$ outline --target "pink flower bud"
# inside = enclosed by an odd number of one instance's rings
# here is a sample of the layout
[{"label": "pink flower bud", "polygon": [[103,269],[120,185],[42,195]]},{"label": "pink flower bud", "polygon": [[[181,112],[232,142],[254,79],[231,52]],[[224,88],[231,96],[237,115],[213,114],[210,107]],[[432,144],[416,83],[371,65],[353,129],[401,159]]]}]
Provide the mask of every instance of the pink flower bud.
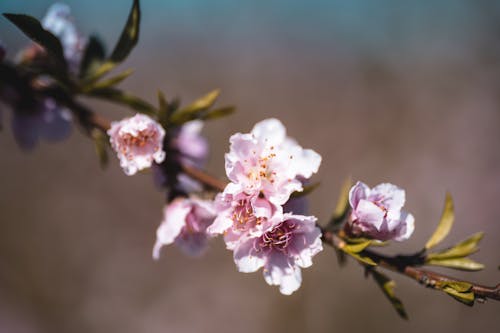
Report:
[{"label": "pink flower bud", "polygon": [[405,200],[405,191],[397,186],[386,183],[381,184],[371,189],[365,184],[361,182],[357,182],[351,189],[349,195],[349,200],[352,210],[349,221],[346,225],[346,229],[349,234],[356,237],[367,237],[382,241],[392,240],[403,241],[409,238],[414,230],[414,216],[402,210]]}]

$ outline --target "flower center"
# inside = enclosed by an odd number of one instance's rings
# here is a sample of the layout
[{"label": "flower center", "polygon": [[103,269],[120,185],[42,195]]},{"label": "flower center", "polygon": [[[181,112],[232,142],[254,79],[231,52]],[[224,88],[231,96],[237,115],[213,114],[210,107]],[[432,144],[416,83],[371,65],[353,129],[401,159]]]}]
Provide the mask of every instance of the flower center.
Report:
[{"label": "flower center", "polygon": [[256,225],[260,225],[262,223],[263,217],[256,217],[250,202],[244,198],[243,200],[239,200],[233,210],[232,218],[235,223],[234,224],[235,227],[240,230],[245,230]]},{"label": "flower center", "polygon": [[154,132],[143,130],[144,131],[139,131],[137,135],[132,135],[128,133],[124,134],[122,137],[123,142],[127,145],[130,146],[143,147],[149,142],[153,142],[156,138],[156,132]]},{"label": "flower center", "polygon": [[281,223],[276,226],[271,230],[262,235],[256,245],[261,249],[267,249],[269,250],[274,249],[278,250],[282,252],[286,252],[289,244],[293,237],[293,233],[296,228],[296,224],[290,221],[286,221]]}]

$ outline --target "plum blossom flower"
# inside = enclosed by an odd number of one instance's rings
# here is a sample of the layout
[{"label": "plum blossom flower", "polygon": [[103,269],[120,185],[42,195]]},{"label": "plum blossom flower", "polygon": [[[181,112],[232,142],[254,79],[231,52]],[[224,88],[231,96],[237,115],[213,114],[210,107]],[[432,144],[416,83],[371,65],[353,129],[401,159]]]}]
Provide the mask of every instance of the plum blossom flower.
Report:
[{"label": "plum blossom flower", "polygon": [[321,162],[321,156],[312,150],[302,148],[292,139],[286,136],[286,129],[278,119],[267,119],[256,124],[250,133],[237,133],[230,137],[230,151],[225,156],[225,165],[227,176],[233,183],[240,184],[241,190],[247,194],[259,194],[275,205],[283,205],[294,191],[303,191],[302,181],[312,176],[318,169]]},{"label": "plum blossom flower", "polygon": [[377,240],[384,241],[390,240],[403,241],[409,238],[414,230],[414,219],[413,215],[402,210],[405,202],[405,191],[397,186],[387,183],[380,184],[372,189],[362,182],[357,182],[351,189],[349,195],[349,200],[352,210],[349,221],[346,225],[346,229],[348,233],[354,236],[366,236]]},{"label": "plum blossom flower", "polygon": [[247,195],[240,191],[237,184],[229,183],[224,192],[216,196],[215,203],[215,208],[218,214],[213,223],[207,230],[210,234],[224,234],[224,240],[228,249],[233,250],[241,239],[247,237],[257,237],[261,235],[272,226],[272,218],[276,216],[282,216],[282,211],[281,206],[277,207],[273,206],[269,201],[257,195]]},{"label": "plum blossom flower", "polygon": [[202,254],[206,249],[209,236],[206,232],[206,228],[212,223],[215,216],[215,212],[213,206],[213,202],[191,197],[192,198],[178,197],[165,207],[164,214],[164,218],[161,224],[157,230],[157,240],[153,249],[153,258],[157,260],[159,259],[162,246],[174,243],[187,255],[198,256]]},{"label": "plum blossom flower", "polygon": [[134,175],[136,172],[151,166],[153,162],[160,163],[164,160],[165,156],[163,149],[163,141],[165,132],[161,125],[146,115],[140,114],[134,116],[117,122],[112,122],[110,128],[107,132],[110,138],[111,147],[115,150],[120,161],[120,165],[127,175]]},{"label": "plum blossom flower", "polygon": [[274,221],[271,227],[259,237],[248,237],[241,239],[234,249],[234,260],[240,272],[254,272],[263,267],[264,280],[270,285],[279,285],[281,294],[290,295],[301,286],[301,268],[306,268],[312,265],[312,257],[322,250],[321,231],[315,224],[316,218],[312,216],[295,215],[286,213],[278,219]]}]

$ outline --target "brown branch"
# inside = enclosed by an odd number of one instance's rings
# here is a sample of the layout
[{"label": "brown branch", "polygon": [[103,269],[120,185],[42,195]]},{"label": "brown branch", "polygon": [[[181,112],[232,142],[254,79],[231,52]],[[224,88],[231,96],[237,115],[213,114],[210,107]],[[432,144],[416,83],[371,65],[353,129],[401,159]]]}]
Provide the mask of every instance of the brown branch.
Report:
[{"label": "brown branch", "polygon": [[[471,290],[478,299],[491,299],[500,301],[500,283],[495,287],[491,287],[478,284],[468,281],[458,279],[434,272],[415,267],[413,261],[408,259],[413,256],[397,256],[391,257],[383,255],[371,250],[365,250],[361,253],[366,255],[381,267],[404,275],[427,287],[434,289],[439,290],[443,282],[463,282],[473,285]],[[338,235],[332,232],[322,229],[322,236],[325,243],[337,249],[341,250],[345,243]]]}]

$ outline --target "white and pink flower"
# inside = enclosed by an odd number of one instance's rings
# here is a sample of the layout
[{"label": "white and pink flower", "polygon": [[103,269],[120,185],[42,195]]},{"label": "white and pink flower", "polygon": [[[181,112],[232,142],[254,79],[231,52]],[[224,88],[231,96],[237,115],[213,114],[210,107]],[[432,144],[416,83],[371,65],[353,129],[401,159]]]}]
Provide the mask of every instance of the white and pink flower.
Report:
[{"label": "white and pink flower", "polygon": [[215,211],[213,207],[213,202],[207,201],[192,197],[190,198],[178,197],[165,207],[164,218],[161,224],[157,230],[157,239],[153,249],[153,258],[158,260],[160,256],[160,251],[163,246],[174,243],[186,254],[192,256],[200,256],[207,248],[209,235],[206,232],[207,227],[212,223],[215,217]]},{"label": "white and pink flower", "polygon": [[256,124],[250,133],[237,133],[230,137],[230,150],[225,157],[225,167],[228,178],[235,184],[239,184],[241,191],[249,195],[258,194],[264,197],[275,205],[283,205],[289,198],[291,193],[303,190],[302,180],[309,178],[317,171],[321,162],[321,156],[312,150],[304,149],[293,140],[286,136],[286,129],[278,119],[267,119]]},{"label": "white and pink flower", "polygon": [[263,267],[264,278],[269,285],[279,285],[281,294],[290,295],[300,287],[302,279],[301,274],[301,268],[306,268],[312,265],[312,257],[322,250],[321,231],[315,224],[316,218],[312,216],[285,214],[279,220],[275,219],[272,226],[259,237],[243,237],[234,248],[234,260],[240,272],[250,273],[258,270]]},{"label": "white and pink flower", "polygon": [[163,143],[165,132],[161,125],[146,115],[140,114],[134,116],[117,122],[112,122],[111,127],[107,132],[110,137],[111,144],[117,155],[120,160],[120,164],[124,171],[128,175],[133,175],[138,171],[147,168],[151,166],[153,162],[160,163],[164,160],[165,156],[163,149]]},{"label": "white and pink flower", "polygon": [[229,183],[224,192],[219,194],[216,198],[215,203],[215,207],[218,213],[212,225],[208,228],[208,232],[212,234],[224,234],[224,240],[228,249],[233,250],[241,238],[252,237],[259,237],[272,226],[272,218],[278,216],[282,216],[282,212],[281,207],[276,207],[264,198],[262,198],[257,195],[247,195],[240,191],[231,192],[231,188],[237,188],[237,184]]},{"label": "white and pink flower", "polygon": [[346,226],[348,233],[356,237],[367,237],[382,241],[392,240],[403,241],[409,238],[414,230],[414,216],[402,210],[405,203],[405,191],[397,186],[387,183],[380,184],[371,189],[365,184],[361,182],[357,182],[351,189],[349,195],[349,200],[352,210],[349,221]]}]

